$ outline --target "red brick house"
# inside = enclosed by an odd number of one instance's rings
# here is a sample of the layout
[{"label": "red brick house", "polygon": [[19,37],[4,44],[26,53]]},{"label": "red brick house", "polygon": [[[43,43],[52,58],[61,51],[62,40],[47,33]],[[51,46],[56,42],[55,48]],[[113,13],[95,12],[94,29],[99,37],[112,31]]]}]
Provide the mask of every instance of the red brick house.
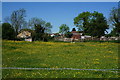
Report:
[{"label": "red brick house", "polygon": [[71,33],[73,34],[72,37],[73,39],[78,40],[81,38],[82,33],[80,33],[76,31],[72,31]]}]

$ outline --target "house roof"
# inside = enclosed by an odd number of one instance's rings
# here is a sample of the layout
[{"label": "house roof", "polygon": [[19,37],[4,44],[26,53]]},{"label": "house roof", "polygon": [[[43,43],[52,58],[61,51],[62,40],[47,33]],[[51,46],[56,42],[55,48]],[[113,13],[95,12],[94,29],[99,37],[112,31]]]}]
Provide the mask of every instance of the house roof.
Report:
[{"label": "house roof", "polygon": [[71,33],[79,33],[76,31],[71,31]]},{"label": "house roof", "polygon": [[18,34],[17,37],[20,38],[26,38],[31,36],[31,33],[28,31],[20,31],[22,32]]},{"label": "house roof", "polygon": [[27,29],[22,29],[18,32],[20,33],[24,31],[27,31],[31,33],[35,30]]}]

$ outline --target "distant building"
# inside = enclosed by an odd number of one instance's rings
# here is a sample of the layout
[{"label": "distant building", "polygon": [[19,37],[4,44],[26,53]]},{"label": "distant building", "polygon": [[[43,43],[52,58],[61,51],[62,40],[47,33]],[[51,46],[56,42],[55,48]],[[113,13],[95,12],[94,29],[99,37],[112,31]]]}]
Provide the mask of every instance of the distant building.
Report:
[{"label": "distant building", "polygon": [[54,34],[50,34],[51,37],[54,37],[56,35]]},{"label": "distant building", "polygon": [[72,37],[73,39],[78,40],[81,38],[82,35],[83,34],[76,31],[72,31],[71,33],[73,34]]},{"label": "distant building", "polygon": [[30,41],[31,42],[32,41],[31,32],[29,31],[25,31],[24,30],[20,31],[20,32],[17,36],[17,38],[22,38],[26,41]]},{"label": "distant building", "polygon": [[30,35],[32,34],[28,31],[24,31],[20,32],[17,36],[19,38],[24,38],[32,36]]}]

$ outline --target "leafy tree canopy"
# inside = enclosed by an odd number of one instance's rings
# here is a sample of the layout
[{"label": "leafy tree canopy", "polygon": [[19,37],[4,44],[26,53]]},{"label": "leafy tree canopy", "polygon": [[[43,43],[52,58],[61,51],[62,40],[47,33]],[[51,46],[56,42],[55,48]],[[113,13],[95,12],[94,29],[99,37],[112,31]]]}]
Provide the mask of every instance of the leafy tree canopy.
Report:
[{"label": "leafy tree canopy", "polygon": [[34,17],[30,19],[28,23],[29,23],[30,29],[35,29],[35,25],[40,25],[45,28],[45,33],[50,33],[51,31],[52,26],[50,22],[47,22],[41,19],[41,18]]},{"label": "leafy tree canopy", "polygon": [[8,23],[3,23],[2,26],[2,37],[3,39],[14,40],[15,38],[15,32],[13,27]]},{"label": "leafy tree canopy", "polygon": [[83,30],[84,34],[86,34],[92,36],[101,37],[99,36],[105,35],[106,28],[107,30],[108,28],[107,21],[106,20],[102,13],[99,13],[95,11],[93,13],[87,12],[80,13],[77,17],[74,18],[74,23],[76,26],[76,28],[77,26],[79,31]]},{"label": "leafy tree canopy", "polygon": [[69,31],[69,27],[65,24],[62,24],[59,28],[59,32],[62,34],[64,34],[68,32]]}]

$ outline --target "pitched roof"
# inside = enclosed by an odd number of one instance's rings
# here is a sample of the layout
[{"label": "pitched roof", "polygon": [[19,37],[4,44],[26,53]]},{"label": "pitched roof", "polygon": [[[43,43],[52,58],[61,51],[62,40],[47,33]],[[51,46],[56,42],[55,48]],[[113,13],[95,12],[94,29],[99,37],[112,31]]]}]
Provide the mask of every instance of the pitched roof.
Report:
[{"label": "pitched roof", "polygon": [[30,35],[32,34],[28,31],[23,31],[16,36],[19,38],[24,38],[32,36]]}]

